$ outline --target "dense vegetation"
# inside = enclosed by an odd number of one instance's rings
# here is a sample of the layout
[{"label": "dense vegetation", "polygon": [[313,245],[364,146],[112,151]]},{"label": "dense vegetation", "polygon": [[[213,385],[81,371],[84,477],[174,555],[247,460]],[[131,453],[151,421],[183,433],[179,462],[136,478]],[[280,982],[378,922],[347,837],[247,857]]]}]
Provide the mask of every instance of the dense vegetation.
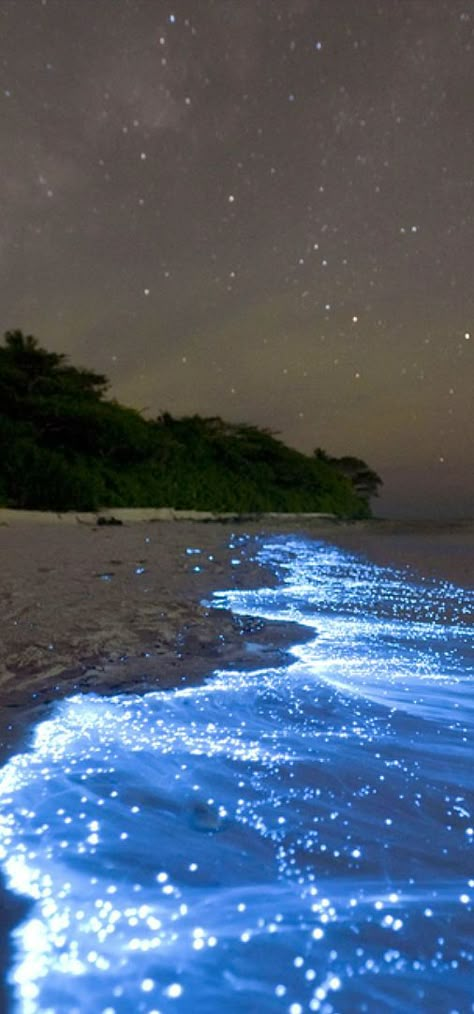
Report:
[{"label": "dense vegetation", "polygon": [[369,500],[382,480],[357,458],[333,459],[319,448],[312,458],[288,447],[268,431],[254,426],[229,424],[218,418],[185,417],[177,419],[166,413],[155,420],[147,420],[136,411],[106,398],[107,378],[92,371],[69,366],[65,356],[43,350],[34,338],[15,331],[6,333],[4,346],[0,346],[0,504],[21,508],[95,510],[107,507],[151,507],[170,506],[179,509],[250,512],[271,511],[294,512],[326,511],[349,517],[364,517],[370,515]]}]

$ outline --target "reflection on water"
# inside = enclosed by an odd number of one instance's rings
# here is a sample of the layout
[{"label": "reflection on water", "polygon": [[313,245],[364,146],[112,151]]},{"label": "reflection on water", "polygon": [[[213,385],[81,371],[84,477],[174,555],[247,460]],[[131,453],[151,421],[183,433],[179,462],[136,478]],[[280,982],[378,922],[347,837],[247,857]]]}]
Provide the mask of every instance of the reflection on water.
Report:
[{"label": "reflection on water", "polygon": [[52,719],[38,726],[32,752],[14,757],[0,774],[1,862],[11,888],[34,899],[28,918],[16,931],[17,962],[11,974],[19,1012],[210,1014],[214,1012],[301,1012],[465,1011],[472,1010],[472,905],[474,882],[469,863],[474,842],[472,741],[473,703],[468,674],[470,594],[447,584],[410,585],[396,572],[375,567],[325,544],[277,539],[260,550],[260,559],[277,567],[281,582],[270,590],[219,593],[214,603],[238,613],[296,621],[314,629],[314,639],[293,649],[290,665],[248,673],[219,672],[203,687],[137,696],[77,696],[58,704]]}]

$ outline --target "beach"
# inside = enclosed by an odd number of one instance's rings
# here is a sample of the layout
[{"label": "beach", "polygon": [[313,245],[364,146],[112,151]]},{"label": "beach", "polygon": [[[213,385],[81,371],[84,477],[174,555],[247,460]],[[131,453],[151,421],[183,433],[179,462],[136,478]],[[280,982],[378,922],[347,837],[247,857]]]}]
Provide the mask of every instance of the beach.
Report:
[{"label": "beach", "polygon": [[267,664],[292,638],[286,624],[244,624],[226,611],[216,611],[206,604],[215,590],[252,588],[273,583],[273,575],[253,562],[256,545],[271,534],[298,535],[330,543],[360,554],[378,565],[400,567],[424,579],[446,580],[465,587],[472,586],[474,567],[474,524],[465,521],[450,524],[379,521],[343,522],[321,517],[291,516],[211,520],[213,516],[157,511],[117,510],[97,515],[0,510],[0,612],[2,618],[0,672],[0,755],[3,759],[31,721],[36,721],[52,701],[78,691],[106,693],[169,688],[196,682],[225,665],[254,666],[258,657]]},{"label": "beach", "polygon": [[[288,966],[286,988],[299,1000],[313,979],[297,982],[293,955],[324,938],[327,900],[313,904],[308,915],[315,874],[334,898],[329,911],[339,945],[354,962],[353,945],[343,929],[353,898],[340,886],[356,877],[362,907],[357,932],[370,934],[374,876],[386,926],[426,917],[411,898],[410,865],[424,855],[434,819],[442,857],[433,854],[442,878],[434,890],[424,873],[425,915],[434,907],[442,924],[465,893],[452,874],[465,861],[457,836],[471,833],[462,793],[470,773],[465,757],[469,721],[466,652],[469,597],[461,590],[472,586],[473,525],[464,523],[341,522],[322,517],[173,518],[152,512],[117,511],[102,516],[0,512],[1,604],[0,741],[2,763],[31,744],[30,731],[40,723],[41,735],[21,766],[8,773],[18,799],[13,810],[7,805],[3,837],[8,841],[11,825],[17,836],[18,856],[26,840],[35,859],[38,837],[51,834],[51,849],[39,848],[38,861],[58,878],[56,898],[72,875],[78,902],[93,887],[88,903],[94,911],[98,895],[95,878],[82,882],[82,854],[94,874],[116,869],[107,890],[124,892],[113,919],[123,920],[134,890],[149,892],[148,869],[159,863],[177,886],[170,889],[170,937],[167,928],[155,939],[156,948],[174,941],[174,919],[183,918],[179,956],[187,996],[198,991],[202,1011],[216,1010],[216,995],[230,989],[232,1009],[240,1012],[239,989],[231,976],[220,984],[192,955],[184,960],[195,919],[207,920],[205,934],[212,952],[222,933],[237,950],[254,934],[269,936],[268,967],[258,973],[272,983],[276,947]],[[8,867],[18,895],[1,892],[0,967],[13,961],[6,931],[26,914],[21,867]],[[334,968],[331,946],[317,966],[329,970],[319,990],[339,990],[344,963]],[[288,935],[274,937],[274,890],[280,891]],[[306,872],[295,910],[293,855],[306,842],[300,861]],[[289,851],[273,852],[279,834],[272,797],[293,843]],[[259,980],[248,979],[242,1009],[260,1009]],[[403,828],[425,795],[421,823],[413,825],[413,842],[389,828]],[[450,838],[449,793],[456,793],[460,824],[454,847]],[[116,987],[131,991],[123,1009],[132,1009],[136,998],[132,963]],[[27,923],[22,948],[27,965],[19,966],[17,982],[33,969]],[[440,746],[452,757],[452,771],[440,772],[434,761]],[[185,903],[173,911],[174,890],[178,899],[189,894],[190,912],[205,897],[204,912],[191,916]],[[407,945],[403,974],[417,973],[418,954]],[[383,825],[377,795],[381,762],[390,780],[383,792]],[[391,855],[392,891],[385,898],[382,871]],[[233,915],[236,892],[248,914],[235,926]],[[365,1002],[365,986],[349,995],[350,1010]],[[139,910],[148,918],[156,903],[154,889]],[[423,734],[423,772],[412,744]],[[103,988],[92,967],[90,988],[82,977],[81,990]],[[457,922],[451,945],[457,948],[465,923]],[[159,974],[163,998],[171,961]],[[403,913],[394,885],[407,892]],[[114,967],[114,947],[99,968]],[[201,868],[197,893],[188,878]],[[115,840],[115,821],[122,830],[120,849]],[[342,824],[332,824],[341,807],[345,817]],[[127,881],[140,868],[139,886]],[[105,820],[103,839],[94,833]]]}]

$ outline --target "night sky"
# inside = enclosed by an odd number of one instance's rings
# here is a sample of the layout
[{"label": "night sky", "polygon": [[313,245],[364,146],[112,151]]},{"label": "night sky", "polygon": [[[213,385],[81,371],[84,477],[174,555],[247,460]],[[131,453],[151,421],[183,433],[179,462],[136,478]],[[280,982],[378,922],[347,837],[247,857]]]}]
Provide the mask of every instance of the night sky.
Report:
[{"label": "night sky", "polygon": [[47,348],[68,353],[74,363],[103,371],[111,378],[111,395],[152,415],[201,413],[271,427],[287,442],[307,452],[320,445],[333,455],[350,453],[364,458],[386,481],[377,511],[388,516],[473,516],[473,239],[474,7],[471,0],[153,0],[0,0],[0,140],[2,157],[0,243],[2,330],[17,327],[34,334]]}]

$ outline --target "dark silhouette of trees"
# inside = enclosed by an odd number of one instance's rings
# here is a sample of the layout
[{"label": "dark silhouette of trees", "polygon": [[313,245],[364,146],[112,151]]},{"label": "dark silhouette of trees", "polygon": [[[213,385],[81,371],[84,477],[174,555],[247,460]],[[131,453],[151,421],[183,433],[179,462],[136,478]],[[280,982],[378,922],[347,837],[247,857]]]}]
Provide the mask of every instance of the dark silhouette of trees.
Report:
[{"label": "dark silhouette of trees", "polygon": [[329,456],[323,449],[317,448],[314,453],[316,460],[321,461],[326,463],[350,482],[357,495],[367,500],[377,496],[380,488],[383,482],[376,472],[371,469],[363,460],[356,457],[346,456],[339,458]]},{"label": "dark silhouette of trees", "polygon": [[0,349],[0,504],[26,508],[96,510],[102,507],[136,506],[240,512],[329,512],[348,517],[369,516],[369,499],[381,481],[359,458],[332,459],[322,450],[309,457],[285,445],[272,431],[250,425],[229,423],[219,417],[190,416],[177,419],[167,412],[154,420],[144,419],[140,413],[106,397],[108,382],[104,375],[70,365],[64,355],[45,351],[33,336],[9,330]]},{"label": "dark silhouette of trees", "polygon": [[16,379],[19,384],[24,385],[23,392],[31,393],[35,387],[44,392],[51,393],[55,390],[74,396],[102,398],[108,386],[107,377],[89,370],[81,369],[67,365],[65,355],[48,352],[40,347],[36,339],[30,335],[24,335],[20,329],[5,332],[5,346],[0,348],[0,368],[3,374],[4,370],[9,371],[12,383]]}]

